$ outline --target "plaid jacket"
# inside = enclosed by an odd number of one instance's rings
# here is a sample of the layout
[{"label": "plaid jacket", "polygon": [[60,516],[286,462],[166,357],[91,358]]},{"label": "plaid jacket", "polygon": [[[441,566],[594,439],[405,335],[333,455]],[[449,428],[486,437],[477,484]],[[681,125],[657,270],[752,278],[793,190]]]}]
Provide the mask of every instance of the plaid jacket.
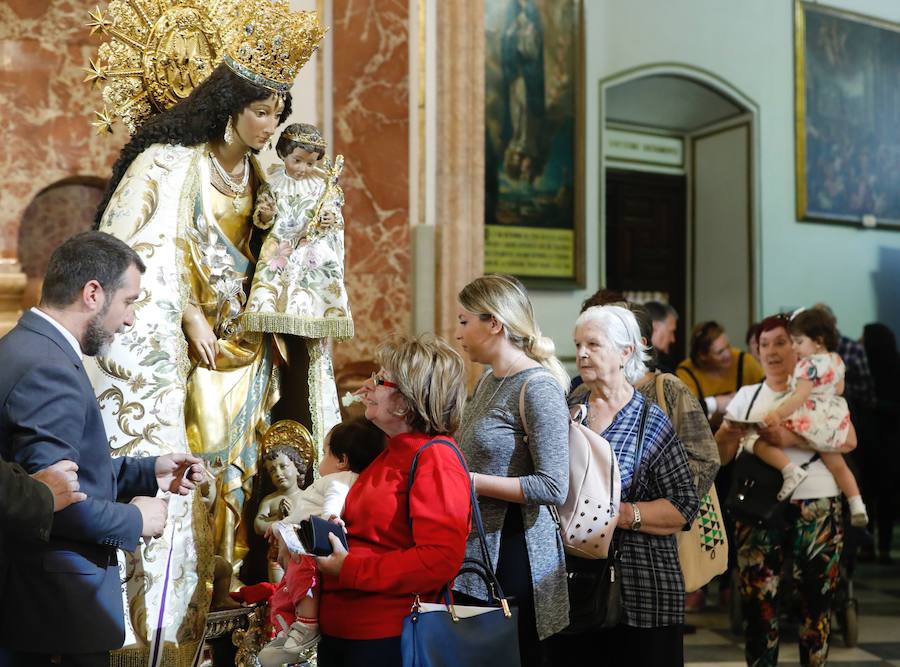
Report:
[{"label": "plaid jacket", "polygon": [[840,336],[837,348],[837,352],[844,362],[846,369],[844,381],[845,385],[843,396],[850,403],[862,407],[873,407],[876,403],[874,382],[870,372],[864,345],[845,336]]},{"label": "plaid jacket", "polygon": [[[676,435],[669,420],[656,404],[651,403],[646,426],[640,465],[635,478],[636,443],[642,407],[646,399],[636,390],[631,400],[620,410],[609,427],[601,434],[611,445],[618,461],[622,483],[622,501],[651,501],[665,497],[683,516],[688,527],[693,520],[700,505],[684,447]],[[651,628],[684,623],[684,586],[675,535],[659,536],[618,529],[613,542],[619,552],[624,610],[624,624],[634,627]],[[590,392],[582,390],[574,393],[570,399],[572,405],[586,402]]]}]

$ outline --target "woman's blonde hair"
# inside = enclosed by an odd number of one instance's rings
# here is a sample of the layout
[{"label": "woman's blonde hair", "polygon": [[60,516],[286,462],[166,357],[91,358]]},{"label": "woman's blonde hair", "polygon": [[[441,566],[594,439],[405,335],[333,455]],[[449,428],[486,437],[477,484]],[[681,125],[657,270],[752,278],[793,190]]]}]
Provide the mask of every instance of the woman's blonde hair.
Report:
[{"label": "woman's blonde hair", "polygon": [[542,365],[552,374],[562,387],[564,392],[569,392],[569,378],[564,368],[555,355],[555,344],[550,338],[543,336],[534,316],[534,311],[525,287],[514,277],[502,274],[489,274],[474,280],[464,287],[457,297],[461,305],[465,310],[479,315],[482,320],[488,320],[493,317],[503,325],[506,338],[529,357]]},{"label": "woman's blonde hair", "polygon": [[375,354],[375,361],[390,374],[392,381],[398,385],[398,391],[407,403],[406,419],[412,430],[430,435],[453,433],[457,428],[464,405],[466,392],[463,360],[457,352],[443,340],[429,333],[419,337],[397,336],[380,345]]}]

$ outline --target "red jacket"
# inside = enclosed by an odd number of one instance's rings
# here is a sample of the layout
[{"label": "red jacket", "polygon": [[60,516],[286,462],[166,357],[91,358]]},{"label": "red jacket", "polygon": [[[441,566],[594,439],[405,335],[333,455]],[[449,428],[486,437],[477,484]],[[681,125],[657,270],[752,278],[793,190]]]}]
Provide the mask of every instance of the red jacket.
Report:
[{"label": "red jacket", "polygon": [[461,566],[464,557],[470,518],[469,478],[453,451],[444,445],[432,445],[420,457],[411,494],[407,493],[409,469],[416,451],[431,438],[423,434],[405,433],[389,439],[386,449],[360,475],[347,496],[343,517],[348,533],[349,552],[339,577],[323,576],[319,621],[322,634],[347,639],[379,639],[401,635],[403,617],[408,615],[416,593],[426,600],[433,600],[443,585],[452,581]]}]

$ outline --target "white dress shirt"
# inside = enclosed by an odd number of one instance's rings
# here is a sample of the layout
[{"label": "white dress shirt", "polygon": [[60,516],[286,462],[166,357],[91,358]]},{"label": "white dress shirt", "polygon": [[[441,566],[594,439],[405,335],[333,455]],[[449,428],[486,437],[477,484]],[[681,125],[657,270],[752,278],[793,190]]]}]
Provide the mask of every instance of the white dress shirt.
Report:
[{"label": "white dress shirt", "polygon": [[62,325],[56,320],[49,315],[35,307],[33,307],[29,310],[47,321],[57,329],[69,343],[77,354],[79,358],[83,360],[83,354],[79,343],[75,337]]}]

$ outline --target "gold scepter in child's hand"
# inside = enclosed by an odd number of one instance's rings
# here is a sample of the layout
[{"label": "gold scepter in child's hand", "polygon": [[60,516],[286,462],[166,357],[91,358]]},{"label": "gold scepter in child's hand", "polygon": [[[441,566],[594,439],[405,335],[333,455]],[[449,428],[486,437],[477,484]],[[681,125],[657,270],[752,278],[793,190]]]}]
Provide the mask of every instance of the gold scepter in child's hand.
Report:
[{"label": "gold scepter in child's hand", "polygon": [[306,234],[307,238],[315,238],[321,231],[321,227],[320,214],[325,203],[332,195],[336,188],[338,188],[338,181],[343,169],[344,159],[342,155],[337,155],[333,165],[328,166],[326,160],[325,187],[323,192],[313,210]]}]

